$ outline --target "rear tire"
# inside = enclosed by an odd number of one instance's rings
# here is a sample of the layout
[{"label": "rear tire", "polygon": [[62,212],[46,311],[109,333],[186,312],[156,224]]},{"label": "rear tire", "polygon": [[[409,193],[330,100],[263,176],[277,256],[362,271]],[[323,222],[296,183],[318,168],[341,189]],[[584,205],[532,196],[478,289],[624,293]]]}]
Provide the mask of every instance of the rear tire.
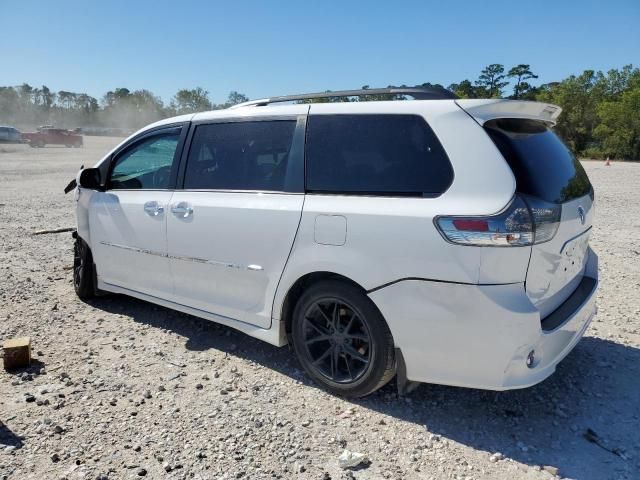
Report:
[{"label": "rear tire", "polygon": [[393,378],[396,368],[394,342],[386,322],[376,307],[363,291],[351,284],[338,280],[327,280],[314,285],[307,289],[300,298],[295,307],[292,320],[292,341],[298,359],[309,376],[318,384],[331,393],[346,397],[363,397],[382,387]]},{"label": "rear tire", "polygon": [[91,251],[86,243],[80,238],[76,238],[74,245],[74,255],[73,276],[74,290],[79,298],[84,300],[94,298],[96,294],[94,282],[94,266]]}]

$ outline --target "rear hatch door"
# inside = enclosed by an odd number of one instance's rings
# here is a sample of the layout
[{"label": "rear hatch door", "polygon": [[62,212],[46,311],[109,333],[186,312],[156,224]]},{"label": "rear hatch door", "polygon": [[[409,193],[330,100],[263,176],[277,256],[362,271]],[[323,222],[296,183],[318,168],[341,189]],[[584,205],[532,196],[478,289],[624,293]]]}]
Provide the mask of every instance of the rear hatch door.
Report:
[{"label": "rear hatch door", "polygon": [[517,193],[547,202],[551,207],[560,210],[560,218],[555,235],[544,242],[533,244],[526,280],[526,291],[533,304],[539,309],[543,319],[561,305],[576,289],[582,278],[586,264],[589,238],[594,213],[593,204],[593,189],[581,164],[550,128],[550,123],[536,118],[495,118],[485,121],[483,126],[509,164],[515,176]]},{"label": "rear hatch door", "polygon": [[593,205],[594,195],[590,182],[581,164],[551,129],[562,111],[559,106],[538,102],[492,99],[478,100],[455,100],[458,105],[483,126],[508,163],[516,180],[516,192],[526,198],[533,199],[529,205],[549,204],[550,209],[559,209],[559,218],[555,234],[546,236],[536,233],[536,242],[532,248],[526,279],[526,291],[533,304],[538,308],[543,319],[557,308],[575,291],[583,276],[587,258],[588,245],[594,213]]}]

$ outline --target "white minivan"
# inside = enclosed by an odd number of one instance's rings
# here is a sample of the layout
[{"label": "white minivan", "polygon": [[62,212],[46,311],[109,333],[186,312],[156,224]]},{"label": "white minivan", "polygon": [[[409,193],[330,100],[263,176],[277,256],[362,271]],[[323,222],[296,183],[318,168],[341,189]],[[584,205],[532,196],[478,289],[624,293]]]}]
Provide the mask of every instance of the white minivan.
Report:
[{"label": "white minivan", "polygon": [[[77,220],[73,285],[82,299],[104,291],[125,294],[224,324],[275,345],[292,344],[302,366],[313,380],[334,394],[355,397],[370,394],[397,375],[400,387],[414,381],[496,390],[527,387],[545,379],[580,340],[595,313],[595,293],[598,281],[597,256],[588,246],[594,212],[594,193],[584,169],[551,129],[562,110],[550,104],[503,100],[461,100],[440,89],[379,89],[289,96],[253,101],[228,109],[171,118],[153,124],[132,135],[91,168],[81,170],[76,178]],[[352,101],[374,95],[377,101]]]}]

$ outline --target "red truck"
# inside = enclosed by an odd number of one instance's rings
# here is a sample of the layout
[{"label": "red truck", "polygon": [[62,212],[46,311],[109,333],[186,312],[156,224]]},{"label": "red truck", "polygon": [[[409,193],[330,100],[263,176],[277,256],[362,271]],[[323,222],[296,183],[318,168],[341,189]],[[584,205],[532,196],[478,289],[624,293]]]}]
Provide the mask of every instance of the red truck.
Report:
[{"label": "red truck", "polygon": [[44,127],[39,127],[36,132],[24,133],[22,135],[23,140],[27,141],[32,148],[43,147],[50,144],[55,145],[64,145],[69,148],[73,147],[77,148],[83,146],[83,137],[70,130],[55,128],[46,126]]}]

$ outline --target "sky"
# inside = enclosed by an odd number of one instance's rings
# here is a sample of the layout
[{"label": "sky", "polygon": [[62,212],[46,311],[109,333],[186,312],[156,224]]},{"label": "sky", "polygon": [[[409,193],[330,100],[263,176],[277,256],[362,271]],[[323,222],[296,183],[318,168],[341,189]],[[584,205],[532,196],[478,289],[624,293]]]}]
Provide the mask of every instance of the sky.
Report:
[{"label": "sky", "polygon": [[167,102],[180,88],[204,87],[214,102],[222,103],[231,89],[253,98],[318,91],[432,82],[446,85],[468,78],[474,81],[486,64],[501,63],[507,68],[525,62],[539,77],[538,83],[556,81],[589,68],[604,71],[631,63],[640,67],[640,0],[490,1],[356,1],[308,0],[254,1],[142,0],[76,1],[0,0],[0,86],[26,84],[89,94],[100,99],[104,93],[118,87],[150,90]]}]

